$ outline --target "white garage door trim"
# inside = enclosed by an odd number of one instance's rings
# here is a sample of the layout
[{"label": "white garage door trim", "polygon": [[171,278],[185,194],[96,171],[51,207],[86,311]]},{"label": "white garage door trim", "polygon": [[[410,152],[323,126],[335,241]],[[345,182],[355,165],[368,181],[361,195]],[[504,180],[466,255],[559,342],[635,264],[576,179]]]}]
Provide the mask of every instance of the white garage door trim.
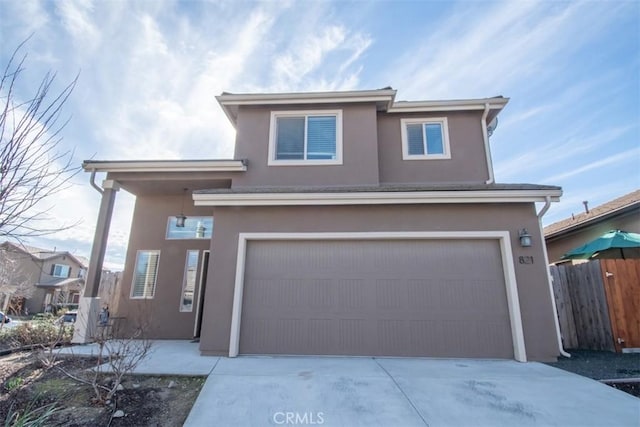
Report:
[{"label": "white garage door trim", "polygon": [[400,239],[412,240],[457,239],[497,239],[500,246],[512,337],[514,352],[514,357],[517,361],[527,362],[520,309],[510,236],[508,231],[458,231],[456,232],[347,232],[325,233],[239,233],[236,272],[229,350],[229,357],[235,357],[239,354],[240,332],[240,327],[243,297],[247,242],[251,240],[371,240]]}]

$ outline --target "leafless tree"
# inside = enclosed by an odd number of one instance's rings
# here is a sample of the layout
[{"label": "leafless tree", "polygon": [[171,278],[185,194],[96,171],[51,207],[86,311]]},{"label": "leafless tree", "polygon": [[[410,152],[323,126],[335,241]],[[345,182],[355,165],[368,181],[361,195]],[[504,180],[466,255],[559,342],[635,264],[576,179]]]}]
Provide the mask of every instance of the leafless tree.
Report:
[{"label": "leafless tree", "polygon": [[[150,325],[146,321],[142,322],[139,320],[147,316],[140,316],[127,328],[119,331],[119,324],[111,322],[97,327],[93,336],[93,341],[96,346],[96,361],[93,369],[73,373],[64,369],[60,366],[56,366],[60,371],[77,382],[91,386],[94,392],[94,402],[101,404],[111,404],[115,412],[116,406],[113,400],[116,393],[122,389],[123,378],[127,375],[133,374],[135,370],[142,361],[149,356],[152,346],[152,341],[145,337],[145,332]],[[49,366],[55,365],[55,359],[51,359],[54,363]]]},{"label": "leafless tree", "polygon": [[61,149],[61,132],[69,120],[60,123],[61,111],[77,83],[78,75],[56,95],[51,93],[56,74],[51,72],[47,72],[32,95],[23,100],[16,94],[16,86],[23,71],[27,55],[20,52],[28,38],[16,48],[5,67],[0,80],[0,237],[9,237],[19,240],[23,238],[50,234],[70,226],[52,226],[46,224],[51,218],[42,202],[51,199],[55,194],[69,187],[71,178],[80,171],[80,167],[74,165],[73,151]]}]

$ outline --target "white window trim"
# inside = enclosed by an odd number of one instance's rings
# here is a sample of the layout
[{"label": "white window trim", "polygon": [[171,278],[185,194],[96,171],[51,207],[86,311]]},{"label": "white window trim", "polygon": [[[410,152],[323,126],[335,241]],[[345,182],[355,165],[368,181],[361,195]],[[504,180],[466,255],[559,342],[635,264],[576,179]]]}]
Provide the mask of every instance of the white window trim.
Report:
[{"label": "white window trim", "polygon": [[[322,165],[343,165],[342,154],[342,141],[343,137],[342,114],[342,110],[306,110],[284,111],[271,111],[269,138],[268,157],[268,166],[299,166]],[[280,117],[286,117],[314,116],[329,115],[336,115],[336,158],[328,160],[317,159],[307,160],[278,160],[275,158],[276,154],[276,120]],[[305,153],[306,151],[306,125],[305,127]]]},{"label": "white window trim", "polygon": [[[61,264],[55,263],[53,265],[53,270],[52,277],[61,278],[66,278],[70,277],[71,267],[65,264]],[[61,267],[61,270],[66,267],[66,275],[56,275],[56,268],[57,266]]]},{"label": "white window trim", "polygon": [[515,361],[527,362],[521,311],[519,301],[514,260],[509,231],[505,230],[495,230],[493,231],[442,231],[432,232],[428,231],[420,232],[359,232],[263,233],[239,233],[238,242],[234,296],[232,308],[232,320],[230,330],[229,357],[236,357],[239,353],[241,323],[247,243],[253,240],[330,240],[401,239],[422,240],[445,239],[490,239],[498,240],[500,246],[511,330]]},{"label": "white window trim", "polygon": [[[434,117],[430,118],[409,118],[401,119],[401,134],[402,140],[403,160],[431,160],[450,159],[451,157],[448,127],[448,122],[446,117]],[[436,154],[410,155],[407,134],[407,124],[419,124],[423,125],[423,130],[425,124],[440,124],[442,129],[443,137],[443,154]],[[426,143],[426,136],[425,138],[425,145]]]},{"label": "white window trim", "polygon": [[[136,257],[134,267],[131,287],[130,294],[130,299],[152,299],[155,297],[155,293],[157,286],[161,252],[160,250],[143,250],[145,249],[136,251]],[[150,296],[135,296],[133,295],[135,288],[135,276],[138,264],[139,256],[140,252],[157,253],[158,257],[157,264],[156,263],[155,282],[153,288],[153,294]]]}]

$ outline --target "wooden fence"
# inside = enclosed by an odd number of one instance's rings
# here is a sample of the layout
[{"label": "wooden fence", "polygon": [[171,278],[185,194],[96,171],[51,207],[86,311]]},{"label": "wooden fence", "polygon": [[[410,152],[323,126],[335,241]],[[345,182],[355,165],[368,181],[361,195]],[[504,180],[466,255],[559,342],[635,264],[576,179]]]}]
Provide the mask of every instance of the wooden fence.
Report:
[{"label": "wooden fence", "polygon": [[563,264],[550,267],[563,345],[567,349],[584,349],[618,351],[625,347],[640,347],[640,260],[595,260],[575,265]]}]

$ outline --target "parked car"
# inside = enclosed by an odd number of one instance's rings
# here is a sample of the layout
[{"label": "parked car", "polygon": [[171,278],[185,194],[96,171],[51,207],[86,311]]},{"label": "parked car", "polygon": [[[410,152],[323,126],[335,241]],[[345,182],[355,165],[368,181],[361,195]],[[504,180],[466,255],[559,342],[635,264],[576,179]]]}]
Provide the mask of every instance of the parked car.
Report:
[{"label": "parked car", "polygon": [[63,324],[73,324],[76,322],[77,316],[77,311],[68,311],[63,315],[58,318],[57,322]]},{"label": "parked car", "polygon": [[0,311],[0,321],[4,323],[8,323],[11,322],[11,318]]}]

